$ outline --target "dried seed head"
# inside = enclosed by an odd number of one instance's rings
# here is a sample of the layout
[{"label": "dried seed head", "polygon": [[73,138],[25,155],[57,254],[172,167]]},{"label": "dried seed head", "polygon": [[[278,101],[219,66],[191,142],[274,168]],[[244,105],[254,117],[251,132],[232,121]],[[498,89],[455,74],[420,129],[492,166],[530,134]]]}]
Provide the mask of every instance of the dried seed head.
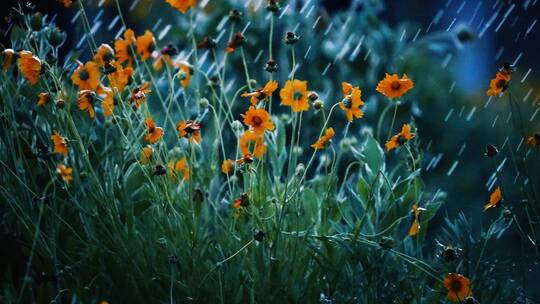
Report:
[{"label": "dried seed head", "polygon": [[279,0],[268,0],[267,9],[268,11],[273,12],[277,12],[281,9],[280,8]]},{"label": "dried seed head", "polygon": [[166,174],[166,170],[165,166],[161,165],[162,164],[158,164],[154,167],[153,171],[153,175],[156,176],[160,176]]},{"label": "dried seed head", "polygon": [[486,147],[485,153],[484,155],[488,157],[492,157],[496,156],[499,152],[496,146],[492,145],[493,144],[488,144]]},{"label": "dried seed head", "polygon": [[450,245],[444,247],[442,252],[441,255],[443,259],[447,262],[451,262],[456,260],[458,257],[458,249]]},{"label": "dried seed head", "polygon": [[287,44],[294,44],[301,38],[293,32],[287,32],[285,36],[284,41]]},{"label": "dried seed head", "polygon": [[319,97],[317,93],[312,91],[313,92],[310,92],[308,96],[309,100],[314,101],[318,100]]},{"label": "dried seed head", "polygon": [[178,54],[178,50],[176,48],[173,44],[169,43],[169,44],[165,46],[161,49],[161,53],[162,55],[166,55],[173,56]]},{"label": "dried seed head", "polygon": [[316,111],[317,110],[321,110],[323,107],[323,103],[319,100],[318,100],[314,102],[313,105]]},{"label": "dried seed head", "polygon": [[259,230],[254,234],[254,239],[259,242],[260,242],[264,241],[265,237],[265,233],[263,231]]},{"label": "dried seed head", "polygon": [[210,36],[206,36],[195,46],[199,49],[208,49],[206,50],[214,49],[217,45],[217,43],[215,39],[214,39]]},{"label": "dried seed head", "polygon": [[272,59],[269,59],[266,64],[265,66],[265,70],[270,73],[275,72],[277,71],[278,65],[276,61]]},{"label": "dried seed head", "polygon": [[243,16],[243,13],[240,11],[236,9],[233,9],[229,11],[229,20],[236,23],[240,22]]}]

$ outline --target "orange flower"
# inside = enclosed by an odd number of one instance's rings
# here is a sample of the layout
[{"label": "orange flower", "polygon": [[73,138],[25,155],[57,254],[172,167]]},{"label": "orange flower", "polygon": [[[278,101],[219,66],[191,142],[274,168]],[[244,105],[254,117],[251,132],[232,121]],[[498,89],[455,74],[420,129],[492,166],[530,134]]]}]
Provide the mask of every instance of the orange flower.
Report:
[{"label": "orange flower", "polygon": [[147,88],[151,85],[150,82],[146,82],[132,90],[132,92],[129,101],[128,101],[130,105],[131,105],[136,109],[138,109],[142,103],[146,100],[147,96],[145,95],[151,92],[153,92]]},{"label": "orange flower", "polygon": [[63,154],[65,158],[66,157],[67,157],[69,149],[68,148],[68,143],[66,139],[67,138],[62,137],[55,129],[52,134],[51,139],[53,143],[54,147],[53,153]]},{"label": "orange flower", "polygon": [[256,90],[252,92],[245,92],[240,96],[243,97],[250,97],[250,99],[251,105],[256,106],[259,101],[264,100],[271,96],[272,95],[274,91],[276,91],[278,87],[278,83],[273,80],[269,80],[264,87]]},{"label": "orange flower", "polygon": [[78,68],[74,72],[71,77],[74,84],[78,86],[80,90],[89,90],[96,91],[100,84],[99,80],[100,76],[100,72],[98,67],[96,63],[92,61],[87,61],[84,65],[80,62]]},{"label": "orange flower", "polygon": [[333,138],[335,134],[334,129],[330,127],[326,130],[324,135],[319,138],[315,143],[310,146],[316,150],[325,149],[329,141]]},{"label": "orange flower", "polygon": [[180,172],[182,175],[184,180],[189,180],[190,176],[190,172],[189,168],[187,164],[187,160],[184,156],[183,158],[175,162],[171,160],[168,164],[169,174],[170,177],[176,180],[177,176],[177,172]]},{"label": "orange flower", "polygon": [[93,61],[97,63],[99,66],[103,66],[106,63],[112,62],[115,58],[115,54],[114,51],[110,45],[106,44],[101,44],[96,51]]},{"label": "orange flower", "polygon": [[39,98],[37,104],[39,107],[43,106],[50,101],[50,97],[49,93],[46,93],[44,92],[39,94]]},{"label": "orange flower", "polygon": [[140,54],[142,59],[145,60],[149,58],[154,50],[155,50],[155,39],[151,31],[147,30],[146,30],[144,34],[142,36],[138,36],[136,39],[136,45],[138,53]]},{"label": "orange flower", "polygon": [[62,4],[63,4],[65,8],[69,8],[72,4],[72,0],[57,0]]},{"label": "orange flower", "polygon": [[114,92],[113,90],[109,88],[105,88],[105,97],[102,102],[102,107],[104,111],[104,116],[107,117],[111,116],[113,113],[115,106]]},{"label": "orange flower", "polygon": [[408,233],[410,237],[416,236],[418,233],[420,229],[420,216],[422,212],[427,210],[424,208],[418,207],[417,204],[413,204],[412,209],[413,221]]},{"label": "orange flower", "polygon": [[2,66],[4,70],[6,70],[10,67],[11,67],[13,63],[16,56],[16,54],[14,50],[12,49],[6,49],[1,52],[2,58]]},{"label": "orange flower", "polygon": [[500,188],[501,187],[497,187],[493,193],[490,196],[489,202],[484,206],[484,211],[488,210],[486,209],[494,208],[498,206],[502,200],[502,192]]},{"label": "orange flower", "polygon": [[411,133],[411,126],[408,124],[404,124],[402,127],[401,132],[396,135],[392,136],[392,138],[385,144],[387,151],[391,151],[391,150],[403,145],[405,142],[409,141],[415,137],[415,134]]},{"label": "orange flower", "polygon": [[[265,154],[267,150],[267,146],[264,142],[264,136],[256,133],[252,131],[247,131],[240,137],[240,148],[243,155],[252,155],[257,158],[261,158]],[[250,143],[254,143],[253,147],[251,152],[250,148]]]},{"label": "orange flower", "polygon": [[288,80],[285,85],[280,91],[281,105],[291,106],[293,112],[300,112],[309,110],[308,96],[307,81],[293,80]]},{"label": "orange flower", "polygon": [[233,203],[233,208],[238,209],[242,208],[240,207],[245,207],[249,206],[249,198],[247,193],[243,193],[239,196],[241,197],[236,198],[234,202]]},{"label": "orange flower", "polygon": [[162,54],[161,53],[154,61],[153,66],[156,71],[160,71],[163,67],[163,65],[171,66],[173,65],[173,61],[170,55]]},{"label": "orange flower", "polygon": [[67,167],[63,164],[59,164],[57,167],[56,171],[61,177],[64,182],[69,183],[73,180],[72,173],[72,168],[68,167]]},{"label": "orange flower", "polygon": [[540,144],[540,132],[539,134],[538,132],[534,134],[527,139],[527,145],[528,145],[532,148],[537,148]]},{"label": "orange flower", "polygon": [[179,70],[178,74],[177,74],[181,83],[182,87],[186,88],[187,86],[188,88],[191,79],[192,71],[191,65],[187,62],[183,60],[177,62],[177,66]]},{"label": "orange flower", "polygon": [[133,69],[129,66],[124,68],[121,63],[115,62],[111,64],[113,65],[115,71],[108,75],[109,83],[110,87],[115,88],[120,92],[124,90],[127,85],[131,82],[133,73]]},{"label": "orange flower", "polygon": [[470,286],[470,280],[466,277],[460,274],[453,273],[449,273],[444,279],[443,284],[445,288],[446,288],[448,292],[447,297],[450,301],[457,302],[461,302],[467,297],[471,295],[472,293]]},{"label": "orange flower", "polygon": [[246,39],[242,32],[236,32],[228,43],[226,48],[226,52],[229,53],[233,53],[236,48],[244,43]]},{"label": "orange flower", "polygon": [[177,129],[179,133],[179,138],[186,137],[188,137],[190,142],[193,141],[197,144],[201,142],[200,129],[201,129],[200,124],[191,120],[186,120],[188,121],[180,121],[177,125]]},{"label": "orange flower", "polygon": [[507,89],[509,82],[511,79],[511,74],[507,71],[503,70],[498,72],[497,71],[495,78],[491,79],[489,87],[486,93],[489,96],[499,96]]},{"label": "orange flower", "polygon": [[229,174],[233,169],[234,163],[234,161],[230,159],[225,159],[227,160],[224,160],[221,166],[221,172],[225,174]]},{"label": "orange flower", "polygon": [[142,148],[140,159],[140,163],[145,164],[149,162],[152,158],[153,157],[154,149],[149,145],[146,146]]},{"label": "orange flower", "polygon": [[350,83],[342,82],[342,91],[344,98],[339,104],[339,107],[346,112],[347,119],[350,123],[354,118],[361,118],[364,114],[360,107],[364,105],[364,101],[361,98],[361,91],[359,87],[353,87]]},{"label": "orange flower", "polygon": [[182,14],[186,13],[186,12],[190,7],[194,7],[196,4],[196,0],[166,0],[166,2],[175,8],[179,10]]},{"label": "orange flower", "polygon": [[265,109],[261,108],[258,109],[251,105],[246,113],[242,115],[244,124],[250,127],[250,130],[254,131],[256,134],[261,135],[267,130],[270,131],[274,130],[275,127],[271,119],[270,115]]},{"label": "orange flower", "polygon": [[387,72],[385,78],[378,83],[376,90],[380,93],[387,97],[392,99],[401,97],[407,92],[414,87],[414,83],[408,78],[405,73],[400,79],[397,74],[389,75]]},{"label": "orange flower", "polygon": [[94,103],[96,98],[96,96],[94,92],[90,90],[83,90],[78,92],[78,102],[80,110],[87,111],[91,119],[93,119],[95,115],[94,107]]},{"label": "orange flower", "polygon": [[20,71],[27,80],[33,85],[34,85],[38,82],[41,71],[41,60],[37,57],[33,55],[30,51],[20,51],[18,60],[19,66]]},{"label": "orange flower", "polygon": [[124,33],[124,39],[120,38],[114,42],[114,46],[116,53],[116,58],[120,64],[127,62],[130,67],[133,63],[135,55],[133,52],[135,47],[134,45],[136,41],[134,31],[128,28]]},{"label": "orange flower", "polygon": [[157,142],[163,136],[164,132],[162,128],[160,127],[156,127],[154,122],[152,118],[146,118],[145,120],[145,124],[147,128],[147,135],[145,136],[145,140],[153,144]]}]

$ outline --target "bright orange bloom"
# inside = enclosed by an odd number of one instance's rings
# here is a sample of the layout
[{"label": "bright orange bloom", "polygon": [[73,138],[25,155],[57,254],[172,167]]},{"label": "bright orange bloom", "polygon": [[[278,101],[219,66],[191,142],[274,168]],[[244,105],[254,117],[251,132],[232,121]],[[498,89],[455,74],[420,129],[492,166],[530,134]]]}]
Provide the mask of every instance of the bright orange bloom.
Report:
[{"label": "bright orange bloom", "polygon": [[155,50],[156,45],[155,44],[155,39],[151,31],[147,30],[146,30],[144,34],[142,36],[138,36],[136,39],[136,43],[137,51],[141,56],[142,59],[145,60],[149,58],[154,50]]},{"label": "bright orange bloom", "polygon": [[[240,140],[240,148],[243,155],[252,155],[257,158],[261,158],[267,151],[267,147],[264,141],[264,136],[256,133],[252,131],[247,131],[241,136]],[[254,143],[253,147],[250,150],[250,144]]]},{"label": "bright orange bloom", "polygon": [[188,87],[190,82],[192,73],[193,73],[191,65],[187,62],[183,60],[176,62],[176,64],[179,70],[178,75],[181,84],[184,88]]},{"label": "bright orange bloom", "polygon": [[411,126],[408,124],[404,124],[402,127],[401,132],[396,135],[395,135],[385,144],[387,151],[391,151],[391,150],[403,145],[405,142],[409,141],[415,137],[415,134],[411,133]]},{"label": "bright orange bloom", "polygon": [[175,162],[171,160],[168,164],[168,169],[169,175],[170,177],[176,180],[178,171],[182,174],[183,178],[185,181],[189,180],[190,176],[190,171],[185,157],[183,157],[183,158]]},{"label": "bright orange bloom", "polygon": [[265,109],[261,108],[258,109],[251,105],[246,113],[242,115],[244,124],[250,127],[252,131],[259,135],[263,135],[266,130],[270,131],[274,130],[275,127],[271,119],[270,115]]},{"label": "bright orange bloom", "polygon": [[120,38],[114,42],[114,46],[116,53],[116,58],[120,64],[127,62],[130,67],[133,63],[135,55],[134,53],[136,40],[134,30],[128,29],[124,33],[123,38],[124,39]]},{"label": "bright orange bloom", "polygon": [[243,97],[250,97],[250,99],[251,105],[256,106],[259,101],[264,100],[271,96],[272,95],[274,91],[276,91],[278,87],[278,83],[273,80],[269,80],[264,87],[256,90],[252,92],[245,92],[240,96]]},{"label": "bright orange bloom", "polygon": [[6,70],[10,67],[11,67],[13,63],[16,56],[16,54],[14,50],[12,49],[4,49],[1,54],[2,62],[2,66],[4,70]]},{"label": "bright orange bloom", "polygon": [[111,62],[115,60],[115,54],[113,49],[110,45],[106,44],[101,44],[96,51],[93,61],[97,63],[99,66],[103,66],[106,63]]},{"label": "bright orange bloom", "polygon": [[185,137],[189,138],[189,142],[193,141],[197,144],[201,142],[201,138],[200,131],[201,127],[200,124],[191,120],[186,120],[188,121],[180,121],[177,125],[177,130],[179,133],[179,138]]},{"label": "bright orange bloom", "polygon": [[288,80],[285,85],[280,91],[281,104],[291,107],[293,112],[300,112],[309,110],[308,95],[307,81],[293,80]]},{"label": "bright orange bloom", "polygon": [[417,235],[420,229],[420,216],[422,212],[427,210],[424,208],[418,207],[417,204],[413,204],[411,212],[412,212],[413,217],[413,221],[409,230],[408,234],[412,237]]},{"label": "bright orange bloom", "polygon": [[109,88],[105,88],[105,97],[102,102],[102,107],[104,111],[104,117],[108,117],[112,115],[115,107],[114,92],[113,90]]},{"label": "bright orange bloom", "polygon": [[171,66],[173,65],[173,61],[170,55],[162,54],[160,54],[154,61],[153,66],[156,71],[160,71],[163,67],[163,65]]},{"label": "bright orange bloom", "polygon": [[334,129],[330,127],[326,130],[324,135],[319,138],[315,143],[310,146],[316,150],[325,149],[329,141],[333,138],[335,134]]},{"label": "bright orange bloom", "polygon": [[189,8],[194,7],[195,7],[197,1],[195,0],[166,0],[166,2],[175,8],[179,10],[182,14],[186,13]]},{"label": "bright orange bloom", "polygon": [[78,94],[78,102],[80,110],[87,111],[91,119],[93,119],[95,115],[94,104],[96,98],[96,94],[93,91],[89,90],[80,90]]},{"label": "bright orange bloom", "polygon": [[100,83],[99,79],[101,74],[97,64],[92,61],[87,61],[84,65],[80,62],[78,68],[74,72],[71,77],[74,84],[78,86],[80,90],[88,90],[95,91],[99,88]]},{"label": "bright orange bloom", "polygon": [[534,134],[528,138],[527,139],[527,145],[531,147],[532,148],[537,148],[540,144],[540,133],[536,133]]},{"label": "bright orange bloom", "polygon": [[72,0],[58,0],[59,2],[63,4],[65,8],[69,8],[72,4]]},{"label": "bright orange bloom", "polygon": [[149,145],[146,146],[142,148],[140,159],[140,163],[144,164],[149,162],[152,158],[153,157],[154,149]]},{"label": "bright orange bloom", "polygon": [[43,92],[39,94],[39,98],[37,104],[39,107],[43,106],[50,101],[50,97],[49,93]]},{"label": "bright orange bloom", "polygon": [[132,79],[133,71],[132,67],[124,67],[118,62],[111,63],[116,70],[108,75],[109,82],[110,88],[116,88],[120,92],[124,90],[126,86],[130,83]]},{"label": "bright orange bloom", "polygon": [[19,57],[18,61],[19,65],[19,70],[28,81],[33,85],[34,85],[38,82],[41,71],[41,60],[37,57],[33,55],[30,51],[19,51]]},{"label": "bright orange bloom", "polygon": [[146,118],[145,120],[145,124],[147,128],[147,134],[144,139],[152,144],[155,143],[160,139],[161,139],[164,133],[163,129],[160,127],[156,127],[155,123],[152,118]]},{"label": "bright orange bloom", "polygon": [[152,92],[148,87],[151,85],[150,82],[146,82],[132,90],[132,92],[128,102],[131,105],[136,109],[138,109],[142,103],[146,100],[147,96],[145,95]]},{"label": "bright orange bloom", "polygon": [[486,209],[494,208],[498,206],[502,200],[502,192],[500,188],[501,187],[497,187],[493,193],[491,193],[489,201],[484,207],[484,211],[488,210]]},{"label": "bright orange bloom", "polygon": [[364,112],[359,108],[365,104],[361,97],[361,91],[359,87],[353,87],[350,83],[342,82],[342,91],[344,98],[339,104],[339,107],[346,112],[347,119],[350,123],[354,118],[360,118],[364,116]]},{"label": "bright orange bloom", "polygon": [[489,96],[499,96],[507,89],[509,82],[511,79],[511,74],[505,70],[497,72],[495,78],[491,79],[489,87],[486,93]]},{"label": "bright orange bloom", "polygon": [[52,137],[51,135],[51,137],[52,143],[53,141],[54,148],[53,153],[63,154],[65,158],[66,157],[67,157],[69,149],[68,148],[68,144],[67,139],[62,136],[55,130],[54,129]]},{"label": "bright orange bloom", "polygon": [[224,160],[221,166],[221,169],[222,173],[227,174],[228,174],[233,170],[234,162],[234,161],[230,159],[225,159],[227,160]]},{"label": "bright orange bloom", "polygon": [[73,180],[72,173],[72,168],[68,167],[63,164],[59,164],[57,167],[56,171],[61,177],[64,182],[69,183]]},{"label": "bright orange bloom", "polygon": [[444,279],[443,284],[445,288],[446,288],[448,292],[447,296],[448,300],[455,302],[461,302],[467,297],[471,295],[472,293],[470,286],[470,280],[466,277],[460,274],[450,273]]},{"label": "bright orange bloom", "polygon": [[400,79],[397,74],[390,75],[387,73],[384,79],[379,82],[376,88],[377,91],[387,97],[392,99],[401,97],[402,96],[414,87],[414,83],[411,81],[405,73]]}]

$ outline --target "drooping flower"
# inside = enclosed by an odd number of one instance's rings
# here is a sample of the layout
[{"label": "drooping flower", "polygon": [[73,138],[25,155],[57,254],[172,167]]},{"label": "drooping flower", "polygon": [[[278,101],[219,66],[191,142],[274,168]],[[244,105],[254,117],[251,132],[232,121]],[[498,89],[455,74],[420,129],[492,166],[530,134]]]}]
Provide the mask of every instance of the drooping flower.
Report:
[{"label": "drooping flower", "polygon": [[285,85],[280,91],[281,104],[283,105],[290,106],[293,112],[300,112],[309,110],[308,95],[307,81],[295,80],[288,80]]},{"label": "drooping flower", "polygon": [[398,98],[402,96],[414,87],[414,83],[411,81],[405,73],[401,78],[398,78],[398,75],[396,74],[391,75],[387,73],[384,79],[379,82],[376,88],[378,92],[387,97],[393,99]]},{"label": "drooping flower", "polygon": [[89,90],[80,90],[78,94],[78,102],[80,110],[87,111],[91,119],[93,119],[95,115],[94,104],[96,98],[96,94],[93,91]]},{"label": "drooping flower", "polygon": [[33,85],[34,85],[38,82],[41,71],[42,66],[41,61],[38,57],[33,55],[30,51],[21,51],[17,54],[19,55],[18,61],[19,65],[19,70],[28,81]]},{"label": "drooping flower", "polygon": [[2,68],[5,70],[12,66],[16,57],[16,54],[14,50],[12,49],[6,49],[1,52],[2,63]]},{"label": "drooping flower", "polygon": [[157,127],[155,124],[154,120],[151,118],[146,118],[145,120],[145,124],[147,128],[147,133],[144,139],[152,144],[155,143],[160,139],[161,139],[164,133],[163,129],[161,127]]},{"label": "drooping flower", "polygon": [[96,63],[92,61],[89,61],[84,64],[79,63],[79,65],[72,75],[71,78],[74,84],[78,86],[80,90],[87,90],[96,91],[100,84],[99,77],[100,79],[100,72],[98,67]]},{"label": "drooping flower", "polygon": [[228,53],[232,53],[237,47],[245,43],[245,36],[241,33],[243,32],[236,32],[228,43],[226,48],[226,52]]},{"label": "drooping flower", "polygon": [[59,164],[57,167],[56,171],[60,176],[64,182],[69,183],[73,180],[72,173],[72,168],[68,167],[63,164]]},{"label": "drooping flower", "polygon": [[252,131],[259,135],[263,135],[265,131],[272,131],[275,127],[272,121],[269,113],[263,108],[255,108],[254,106],[250,106],[248,110],[245,114],[242,114],[244,124],[250,127]]},{"label": "drooping flower", "polygon": [[257,158],[261,158],[267,151],[267,147],[264,141],[264,136],[256,133],[252,131],[246,131],[241,137],[239,141],[240,143],[240,148],[243,155],[252,155]]},{"label": "drooping flower", "polygon": [[49,93],[43,92],[38,95],[39,96],[37,104],[37,106],[41,107],[43,106],[50,101],[50,97]]},{"label": "drooping flower", "polygon": [[491,193],[489,201],[484,207],[484,211],[488,210],[488,209],[497,207],[500,203],[502,200],[502,192],[500,187],[497,187],[493,193]]},{"label": "drooping flower", "polygon": [[155,44],[155,39],[151,31],[147,30],[146,30],[144,34],[136,38],[136,43],[137,51],[141,56],[142,60],[147,60],[155,49],[156,45]]},{"label": "drooping flower", "polygon": [[489,87],[485,93],[489,96],[500,96],[508,87],[508,85],[511,79],[511,74],[505,70],[501,70],[496,73],[495,78],[491,79],[490,82]]},{"label": "drooping flower", "polygon": [[415,134],[411,133],[411,126],[408,124],[403,124],[401,131],[401,132],[393,136],[392,137],[385,145],[387,151],[390,151],[401,146],[406,142],[409,141],[415,137]]},{"label": "drooping flower", "polygon": [[126,61],[129,66],[132,66],[135,56],[134,52],[136,45],[135,47],[136,40],[134,31],[128,28],[123,35],[124,38],[120,38],[114,42],[114,46],[116,53],[116,57],[119,63],[123,65]]},{"label": "drooping flower", "polygon": [[223,161],[221,167],[221,172],[225,174],[229,174],[233,169],[234,163],[234,161],[230,159],[227,159]]},{"label": "drooping flower", "polygon": [[177,9],[183,14],[187,12],[191,7],[195,7],[197,1],[195,0],[166,0],[166,2],[172,6]]},{"label": "drooping flower", "polygon": [[408,234],[412,237],[417,235],[420,229],[420,216],[422,212],[426,211],[426,209],[424,208],[418,207],[417,204],[413,204],[411,212],[413,217],[413,220],[410,228]]},{"label": "drooping flower", "polygon": [[316,150],[318,150],[325,149],[330,140],[334,137],[335,133],[333,127],[332,129],[331,127],[326,129],[325,134],[320,137],[315,143],[310,146]]},{"label": "drooping flower", "polygon": [[154,58],[154,62],[153,65],[154,69],[158,71],[162,69],[163,65],[172,66],[173,64],[172,56],[177,55],[179,51],[171,44],[166,45],[168,46],[163,47],[159,53],[155,52],[153,54]]},{"label": "drooping flower", "polygon": [[72,0],[57,0],[62,4],[63,4],[65,8],[69,8],[72,4]]},{"label": "drooping flower", "polygon": [[109,63],[115,60],[115,54],[113,48],[108,44],[101,44],[96,51],[93,61],[97,63],[100,67],[105,65],[105,63]]},{"label": "drooping flower", "polygon": [[251,105],[256,106],[259,101],[265,100],[270,97],[273,93],[273,92],[277,90],[278,86],[277,82],[273,80],[269,80],[263,88],[258,89],[252,92],[245,92],[240,96],[243,97],[250,97],[250,99]]},{"label": "drooping flower", "polygon": [[109,85],[112,88],[116,88],[121,93],[125,88],[132,80],[133,71],[132,67],[124,67],[118,62],[111,63],[114,67],[115,71],[109,74],[108,73]]},{"label": "drooping flower", "polygon": [[238,198],[237,197],[233,203],[233,208],[238,209],[249,206],[249,198],[247,193],[242,193]]},{"label": "drooping flower", "polygon": [[177,130],[179,133],[179,138],[183,138],[184,137],[188,138],[190,142],[193,141],[197,144],[201,142],[201,138],[200,131],[201,127],[200,124],[191,120],[186,120],[188,121],[180,121],[177,125]]},{"label": "drooping flower", "polygon": [[149,162],[152,159],[154,151],[153,147],[149,145],[146,145],[146,146],[142,148],[140,159],[140,163],[145,164]]},{"label": "drooping flower", "polygon": [[102,102],[102,107],[104,111],[104,116],[107,117],[111,116],[113,113],[115,106],[114,92],[113,90],[109,88],[105,88],[104,90],[105,92],[105,96]]},{"label": "drooping flower", "polygon": [[182,60],[181,60],[176,63],[176,66],[179,68],[178,77],[182,86],[184,88],[188,87],[191,79],[191,76],[193,72],[191,65],[186,61]]},{"label": "drooping flower", "polygon": [[353,87],[350,83],[342,82],[342,92],[344,97],[342,101],[339,103],[339,107],[346,112],[346,115],[349,122],[353,121],[353,117],[356,118],[362,118],[364,114],[360,107],[364,105],[364,101],[361,98],[361,91],[359,87]]},{"label": "drooping flower", "polygon": [[540,133],[538,132],[527,138],[527,145],[531,147],[532,148],[536,148],[540,146]]},{"label": "drooping flower", "polygon": [[460,274],[450,273],[444,278],[443,283],[444,287],[446,288],[448,292],[447,296],[448,300],[455,302],[459,302],[463,301],[466,297],[470,296],[472,293],[470,285],[470,280],[466,277]]},{"label": "drooping flower", "polygon": [[132,90],[128,103],[134,107],[134,109],[138,109],[142,103],[146,100],[147,96],[145,95],[153,91],[147,88],[151,85],[150,82],[146,82],[142,84],[143,85],[137,87]]},{"label": "drooping flower", "polygon": [[176,180],[178,176],[179,175],[176,174],[181,173],[183,178],[185,181],[189,180],[190,176],[190,171],[185,157],[183,157],[183,158],[175,162],[171,160],[168,164],[168,168],[169,176],[174,179]]},{"label": "drooping flower", "polygon": [[53,151],[54,153],[63,154],[65,158],[66,157],[67,157],[69,149],[67,139],[59,134],[56,130],[53,130],[53,135],[52,133],[51,139],[53,143],[54,148]]}]

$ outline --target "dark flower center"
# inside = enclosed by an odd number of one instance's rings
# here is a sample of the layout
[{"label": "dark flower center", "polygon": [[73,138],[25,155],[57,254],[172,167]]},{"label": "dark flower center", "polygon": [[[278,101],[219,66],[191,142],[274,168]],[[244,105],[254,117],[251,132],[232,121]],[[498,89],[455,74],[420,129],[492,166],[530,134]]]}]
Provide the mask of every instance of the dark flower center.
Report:
[{"label": "dark flower center", "polygon": [[352,102],[349,96],[345,97],[342,101],[342,102],[345,106],[345,107],[350,109],[352,106]]},{"label": "dark flower center", "polygon": [[505,87],[506,83],[506,80],[502,79],[499,79],[496,84],[497,89],[498,88],[502,88]]},{"label": "dark flower center", "polygon": [[257,116],[254,116],[252,119],[252,120],[254,124],[254,125],[258,126],[262,124],[263,121],[261,117]]},{"label": "dark flower center", "polygon": [[462,287],[463,287],[460,281],[458,280],[454,280],[451,285],[452,291],[457,293],[461,291]]},{"label": "dark flower center", "polygon": [[394,90],[399,90],[401,86],[400,82],[398,81],[393,81],[391,85],[391,88]]},{"label": "dark flower center", "polygon": [[295,101],[299,101],[302,97],[303,96],[302,92],[296,91],[293,94],[293,98]]},{"label": "dark flower center", "polygon": [[86,70],[83,70],[79,72],[79,78],[84,81],[85,80],[89,79],[90,75]]}]

